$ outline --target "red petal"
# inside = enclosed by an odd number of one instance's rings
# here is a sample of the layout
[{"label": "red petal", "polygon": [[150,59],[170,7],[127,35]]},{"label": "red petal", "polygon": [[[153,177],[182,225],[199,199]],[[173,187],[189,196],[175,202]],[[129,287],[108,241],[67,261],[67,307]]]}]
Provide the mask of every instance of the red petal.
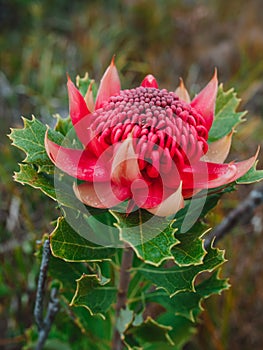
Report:
[{"label": "red petal", "polygon": [[67,87],[68,85],[69,105],[69,111],[72,122],[76,131],[77,136],[85,147],[90,141],[87,134],[87,131],[90,125],[91,119],[91,113],[87,106],[84,98],[79,91],[72,82],[68,76],[68,80]]},{"label": "red petal", "polygon": [[197,96],[192,100],[191,105],[193,107],[205,118],[206,122],[206,126],[208,130],[210,130],[214,117],[216,99],[218,86],[217,72],[216,69],[213,77],[203,90],[201,90]]},{"label": "red petal", "polygon": [[140,169],[139,169],[137,157],[134,150],[132,142],[132,138],[130,136],[120,144],[115,146],[119,146],[113,157],[112,163],[111,174],[111,178],[114,182],[119,183],[123,182],[127,184],[131,183],[132,181],[141,177]]},{"label": "red petal", "polygon": [[178,211],[184,207],[184,199],[182,195],[182,183],[181,183],[177,190],[158,205],[157,207],[153,208],[148,208],[147,210],[151,213],[155,215],[162,216],[168,216],[176,214]]},{"label": "red petal", "polygon": [[97,109],[101,107],[104,101],[108,101],[108,99],[112,96],[116,94],[119,94],[121,87],[119,76],[114,61],[114,56],[113,58],[110,65],[105,72],[101,80],[96,100],[95,109]]},{"label": "red petal", "polygon": [[96,183],[89,183],[88,182],[78,185],[74,184],[73,189],[75,194],[80,201],[89,206],[100,208],[110,208],[115,206],[121,202],[129,198],[130,196],[130,192],[127,188],[123,187],[117,186],[108,182]]},{"label": "red petal", "polygon": [[244,175],[254,164],[258,155],[259,150],[257,150],[256,155],[244,161],[236,163],[223,164],[200,162],[192,166],[185,167],[182,172],[181,176],[183,183],[183,189],[204,189],[213,188],[228,184],[234,181]]},{"label": "red petal", "polygon": [[237,170],[236,166],[232,164],[220,164],[212,163],[200,162],[196,164],[191,166],[190,165],[184,168],[181,174],[181,176],[183,183],[183,189],[196,189],[211,188],[216,187],[232,182],[232,180],[236,174]]},{"label": "red petal", "polygon": [[162,216],[168,216],[174,214],[184,206],[184,200],[182,194],[182,181],[178,187],[175,191],[170,191],[164,194],[162,182],[160,179],[156,180],[149,185],[142,179],[135,180],[132,184],[131,189],[133,197],[132,203],[135,203],[138,207],[143,208],[155,215]]},{"label": "red petal", "polygon": [[163,189],[163,185],[161,180],[160,178],[153,181],[149,184],[148,182],[143,179],[138,179],[133,182],[131,186],[131,190],[133,195],[133,199],[137,206],[139,207],[149,209],[147,208],[152,208],[157,206],[162,202],[165,197]]},{"label": "red petal", "polygon": [[107,162],[104,162],[105,166],[102,166],[102,162],[98,163],[97,158],[96,158],[86,150],[82,150],[66,148],[58,145],[50,140],[48,138],[46,132],[45,143],[45,147],[48,155],[52,162],[60,169],[69,175],[73,177],[77,178],[81,180],[92,181],[107,181],[109,178],[109,170],[106,166]]},{"label": "red petal", "polygon": [[246,160],[236,163],[235,164],[237,168],[237,175],[234,180],[235,180],[241,177],[247,173],[252,167],[256,161],[259,153],[260,147],[258,147],[258,148],[255,155],[252,157]]},{"label": "red petal", "polygon": [[141,84],[142,87],[157,88],[158,88],[158,84],[154,76],[150,74],[146,76],[143,80]]},{"label": "red petal", "polygon": [[80,120],[86,116],[91,113],[88,108],[84,98],[79,91],[75,86],[71,80],[69,76],[68,77],[68,82],[67,82],[69,101],[69,111],[70,115],[73,125],[74,125],[80,121]]}]

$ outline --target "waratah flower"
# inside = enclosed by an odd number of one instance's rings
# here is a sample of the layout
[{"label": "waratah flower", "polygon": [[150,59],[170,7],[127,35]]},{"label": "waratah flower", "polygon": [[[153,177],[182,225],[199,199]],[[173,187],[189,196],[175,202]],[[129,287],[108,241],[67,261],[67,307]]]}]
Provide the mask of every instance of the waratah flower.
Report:
[{"label": "waratah flower", "polygon": [[245,161],[223,164],[229,152],[232,133],[213,143],[208,143],[208,135],[213,122],[218,84],[216,70],[212,79],[200,93],[191,101],[182,81],[174,93],[159,88],[156,80],[152,75],[147,75],[138,88],[121,90],[120,79],[113,59],[101,80],[95,103],[93,99],[91,85],[84,97],[68,77],[69,113],[77,135],[83,145],[83,149],[66,148],[51,141],[46,133],[45,144],[47,154],[55,165],[70,176],[84,181],[73,186],[76,197],[86,205],[98,208],[111,208],[127,200],[127,212],[139,207],[157,215],[164,216],[173,214],[183,207],[184,201],[203,189],[214,188],[231,183],[246,173],[255,162],[257,155]]}]

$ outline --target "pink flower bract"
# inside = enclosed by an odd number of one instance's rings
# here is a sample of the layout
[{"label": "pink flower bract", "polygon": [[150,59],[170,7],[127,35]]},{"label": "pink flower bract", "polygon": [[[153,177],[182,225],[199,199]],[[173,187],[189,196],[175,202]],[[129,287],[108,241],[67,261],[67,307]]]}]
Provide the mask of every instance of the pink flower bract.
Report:
[{"label": "pink flower bract", "polygon": [[47,153],[54,164],[60,169],[73,177],[85,181],[79,185],[74,184],[74,191],[78,199],[88,206],[100,208],[111,208],[127,200],[127,212],[137,207],[143,208],[156,215],[165,216],[174,214],[183,207],[185,198],[189,198],[203,189],[214,188],[231,183],[246,173],[254,165],[257,155],[243,162],[224,164],[230,148],[232,133],[215,142],[208,144],[208,135],[213,122],[218,83],[216,71],[211,80],[201,92],[191,101],[182,80],[175,92],[170,92],[165,89],[159,89],[156,79],[151,75],[146,76],[140,86],[132,89],[122,90],[116,66],[113,59],[100,82],[96,102],[93,101],[91,85],[84,98],[68,77],[69,112],[77,135],[83,145],[83,149],[69,149],[50,141],[46,133],[45,144]]}]

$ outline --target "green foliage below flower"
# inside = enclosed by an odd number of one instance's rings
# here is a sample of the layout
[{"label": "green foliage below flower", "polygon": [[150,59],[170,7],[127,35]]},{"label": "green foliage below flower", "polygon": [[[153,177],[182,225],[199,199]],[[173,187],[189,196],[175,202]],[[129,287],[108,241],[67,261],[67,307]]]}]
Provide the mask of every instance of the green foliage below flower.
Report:
[{"label": "green foliage below flower", "polygon": [[[41,190],[45,194],[57,201],[62,210],[63,216],[58,218],[55,228],[50,236],[52,255],[49,272],[51,278],[59,283],[62,313],[69,315],[81,332],[87,335],[85,346],[97,350],[109,349],[112,335],[112,320],[115,314],[113,306],[116,300],[119,268],[122,249],[113,247],[114,243],[131,245],[136,253],[131,273],[132,279],[128,295],[128,308],[122,311],[116,322],[128,349],[160,349],[180,349],[193,333],[198,317],[202,311],[202,301],[213,294],[219,294],[229,286],[226,280],[219,277],[219,268],[225,261],[223,252],[212,247],[206,250],[204,246],[204,236],[208,228],[203,221],[207,213],[214,207],[225,192],[233,190],[233,185],[209,191],[205,201],[201,197],[191,200],[196,205],[190,206],[191,201],[186,201],[185,208],[179,211],[174,218],[155,217],[144,210],[139,210],[128,215],[119,213],[114,209],[110,211],[87,208],[77,201],[72,190],[73,179],[57,170],[54,178],[54,168],[44,149],[44,137],[47,129],[45,125],[33,117],[31,121],[24,118],[24,128],[12,130],[10,137],[16,147],[25,152],[26,157],[20,167],[20,171],[15,174],[15,180]],[[210,134],[210,141],[214,141],[228,134],[241,122],[245,113],[235,111],[239,103],[232,89],[224,93],[222,85],[218,92],[215,121]],[[69,119],[63,119],[58,116],[55,130],[49,130],[49,138],[60,145],[72,126]],[[236,183],[246,183],[258,181],[263,178],[262,172],[253,168]],[[79,235],[67,220],[71,217],[77,218],[82,233],[85,229],[86,235]],[[109,246],[104,246],[94,243],[93,238],[102,234],[109,237]],[[86,90],[91,81],[87,78],[77,79],[81,90]],[[150,315],[151,304],[161,309],[159,315],[155,318]],[[185,215],[194,218],[194,222],[184,223]],[[100,224],[106,229],[101,233]],[[54,181],[59,181],[59,186],[55,186]],[[202,282],[197,282],[199,274]],[[94,84],[94,95],[97,90]],[[86,208],[89,214],[85,213]]]}]

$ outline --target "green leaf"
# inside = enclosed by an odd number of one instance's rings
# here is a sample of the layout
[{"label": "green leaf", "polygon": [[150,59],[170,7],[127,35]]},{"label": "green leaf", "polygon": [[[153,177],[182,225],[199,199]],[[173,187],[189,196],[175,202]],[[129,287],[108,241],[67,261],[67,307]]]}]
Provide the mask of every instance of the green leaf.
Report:
[{"label": "green leaf", "polygon": [[254,163],[254,165],[245,175],[238,179],[236,181],[237,184],[248,184],[258,182],[263,180],[263,170],[257,170],[256,168],[258,161]]},{"label": "green leaf", "polygon": [[73,126],[72,123],[70,116],[69,116],[66,118],[62,118],[59,114],[55,114],[54,116],[56,119],[56,124],[55,129],[56,131],[61,133],[64,136],[66,136],[71,130]]},{"label": "green leaf", "polygon": [[[21,129],[11,129],[10,138],[13,142],[12,144],[26,153],[26,157],[23,162],[34,164],[38,167],[38,172],[52,173],[54,166],[48,156],[45,149],[44,143],[44,139],[47,127],[38,120],[33,116],[31,121],[23,117],[24,127]],[[63,141],[63,135],[53,130],[50,130],[49,135],[50,139],[55,142],[59,144]]]},{"label": "green leaf", "polygon": [[230,285],[228,282],[228,279],[221,279],[219,275],[220,275],[221,270],[220,268],[208,278],[196,286],[196,292],[200,294],[203,298],[207,298],[213,294],[220,294],[224,290],[229,289]]},{"label": "green leaf", "polygon": [[[231,185],[220,187],[210,190],[206,193],[200,192],[197,196],[192,198],[191,200],[187,200],[184,208],[177,213],[174,218],[173,227],[177,229],[176,234],[176,238],[181,239],[186,233],[193,232],[199,233],[199,237],[201,237],[203,233],[207,228],[203,223],[202,219],[214,208],[224,193],[232,192],[236,189],[232,183]],[[202,222],[202,230],[200,230],[201,225],[196,227],[198,227],[197,231],[195,224],[200,225]]]},{"label": "green leaf", "polygon": [[[86,263],[85,264],[78,262],[67,262],[59,258],[57,258],[52,255],[51,254],[49,263],[48,274],[52,279],[53,284],[59,281],[60,289],[60,301],[62,310],[69,315],[70,319],[68,322],[73,321],[75,324],[91,341],[90,347],[92,346],[92,342],[99,342],[99,346],[93,348],[99,350],[108,350],[110,341],[111,341],[112,331],[111,319],[107,316],[107,320],[102,319],[101,315],[95,316],[97,315],[91,316],[85,307],[70,307],[69,304],[76,292],[76,281],[82,276],[90,275],[92,272],[92,276],[96,275],[94,288],[98,286],[104,288],[109,279],[101,275],[100,268],[98,265],[92,264],[92,267]],[[94,289],[94,298],[92,295],[89,302],[94,303],[101,301],[96,299],[96,290]],[[39,246],[38,257],[41,257],[41,246]],[[103,264],[109,264],[107,260]],[[102,293],[97,294],[102,297]],[[108,303],[112,303],[111,299]]]},{"label": "green leaf", "polygon": [[86,72],[85,76],[82,78],[79,76],[77,76],[76,80],[76,84],[79,89],[79,90],[84,97],[86,93],[90,84],[92,83],[92,89],[93,97],[94,101],[95,101],[97,93],[98,87],[97,89],[97,85],[93,79],[89,78],[89,74]]},{"label": "green leaf", "polygon": [[38,171],[33,165],[29,164],[20,164],[20,171],[14,174],[14,180],[24,185],[25,184],[29,185],[34,188],[39,189],[49,197],[63,205],[75,208],[78,207],[78,201],[75,196],[72,189],[72,181],[69,181],[67,175],[61,173],[60,182],[62,183],[58,186],[54,187],[54,180],[53,176]]},{"label": "green leaf", "polygon": [[229,288],[227,280],[223,279],[219,279],[218,276],[219,270],[218,270],[202,283],[196,287],[196,292],[179,293],[169,300],[170,307],[176,310],[176,315],[180,315],[188,319],[193,322],[196,322],[199,315],[202,310],[203,312],[202,301],[205,298],[207,298],[213,294],[220,294],[224,290]]},{"label": "green leaf", "polygon": [[171,252],[172,247],[180,243],[174,236],[176,229],[172,227],[172,222],[167,219],[152,215],[144,210],[139,210],[128,215],[111,211],[117,219],[116,227],[118,227],[120,231],[120,238],[121,240],[129,243],[133,248],[138,258],[141,259],[147,263],[155,266],[159,266],[164,261],[168,259],[173,259],[173,256]]},{"label": "green leaf", "polygon": [[195,315],[199,315],[202,310],[203,312],[203,308],[201,304],[202,298],[202,296],[195,292],[182,292],[184,293],[179,293],[173,297],[169,304],[172,309],[176,310],[176,315],[179,315],[184,317],[190,321],[193,322],[197,321]]},{"label": "green leaf", "polygon": [[212,142],[217,140],[228,134],[240,123],[244,121],[243,117],[246,113],[246,111],[240,112],[236,112],[237,107],[238,107],[241,100],[237,98],[236,94],[233,88],[225,92],[223,90],[223,86],[222,84],[219,86],[216,103],[215,118],[211,128],[209,132],[209,141]]},{"label": "green leaf", "polygon": [[[63,145],[63,147],[67,147],[73,149],[83,149],[83,146],[78,137],[75,129],[73,126],[70,116],[66,118],[62,118],[59,114],[57,114],[53,117],[55,117],[57,121],[54,129],[55,131],[60,133],[64,136],[63,143],[62,142],[58,143]],[[50,134],[50,128],[48,134],[50,139],[51,139]]]},{"label": "green leaf", "polygon": [[152,295],[145,295],[145,300],[157,302],[164,306],[168,311],[174,315],[179,315],[186,318],[193,323],[197,321],[197,318],[203,309],[201,304],[203,299],[207,298],[213,294],[220,294],[224,290],[229,288],[228,280],[222,279],[218,277],[220,270],[219,268],[215,273],[198,285],[196,287],[196,291],[183,291],[178,293],[171,297],[165,292],[160,291],[153,292]]},{"label": "green leaf", "polygon": [[[158,318],[158,321],[164,324],[168,324],[172,326],[172,330],[169,333],[169,335],[172,340],[174,344],[173,350],[179,350],[183,348],[183,347],[190,339],[196,332],[195,324],[188,319],[179,315],[175,315],[169,312],[162,315]],[[152,349],[149,346],[149,350],[152,350],[167,349],[160,346],[158,349],[157,347]],[[168,350],[172,348],[167,347]],[[146,350],[148,349],[146,346]]]},{"label": "green leaf", "polygon": [[127,329],[128,329],[133,320],[134,316],[134,315],[133,311],[132,311],[127,308],[119,310],[121,311],[116,321],[116,327],[121,335],[122,337],[124,333]]},{"label": "green leaf", "polygon": [[76,307],[81,306],[89,310],[91,315],[97,314],[105,320],[105,315],[108,310],[111,306],[114,301],[115,301],[117,292],[115,287],[108,286],[95,274],[90,275],[84,274],[77,280],[77,288],[74,296],[69,306],[74,306]]},{"label": "green leaf", "polygon": [[[115,249],[111,248],[107,248],[102,246],[96,245],[89,241],[85,239],[76,232],[73,229],[67,222],[65,218],[61,217],[57,219],[57,224],[55,229],[50,236],[51,249],[54,256],[64,259],[66,261],[70,261],[74,262],[78,261],[87,262],[91,262],[105,260],[110,260],[110,257],[115,253]],[[92,229],[87,225],[87,231]]]},{"label": "green leaf", "polygon": [[47,175],[43,173],[39,173],[33,165],[29,164],[19,164],[20,168],[19,172],[15,173],[14,178],[14,180],[22,184],[27,184],[37,189],[39,189],[44,193],[53,199],[56,200],[56,192],[54,188],[54,186],[53,177]]},{"label": "green leaf", "polygon": [[210,272],[221,265],[225,260],[223,251],[216,249],[210,248],[204,258],[203,263],[198,265],[183,266],[181,267],[177,265],[173,267],[169,268],[141,267],[134,269],[157,286],[157,289],[162,288],[172,297],[176,294],[183,291],[195,291],[194,283],[196,278],[199,273],[206,271]]},{"label": "green leaf", "polygon": [[85,274],[90,273],[88,267],[81,263],[70,263],[58,258],[51,256],[50,259],[48,273],[54,280],[59,282],[61,286],[61,293],[66,300],[67,306],[70,301],[75,293],[75,289],[76,281],[81,275]]},{"label": "green leaf", "polygon": [[94,208],[88,208],[84,206],[81,203],[80,211],[68,206],[63,208],[64,217],[66,217],[67,222],[71,225],[74,230],[84,238],[89,241],[101,246],[108,247],[118,247],[122,246],[122,242],[119,241],[119,231],[114,225],[116,221],[115,219],[108,210],[94,210]]},{"label": "green leaf", "polygon": [[175,262],[180,266],[194,265],[198,265],[202,263],[206,252],[204,248],[204,241],[199,236],[198,228],[201,232],[201,236],[205,234],[203,227],[204,226],[200,224],[196,224],[192,230],[195,233],[189,233],[189,232],[179,236],[180,244],[176,245],[172,250],[172,253],[174,257]]},{"label": "green leaf", "polygon": [[82,338],[86,339],[83,348],[79,346],[78,350],[81,349],[108,350],[111,342],[112,332],[112,327],[111,320],[108,314],[106,315],[106,319],[104,319],[99,315],[90,315],[86,308],[82,307],[66,307],[66,310],[68,310],[71,319],[73,318],[74,323],[79,327],[82,333]]},{"label": "green leaf", "polygon": [[175,261],[179,266],[190,265],[196,265],[201,264],[206,253],[202,237],[208,231],[208,227],[203,220],[207,214],[216,206],[223,194],[234,190],[234,184],[226,187],[221,187],[208,191],[207,196],[203,197],[202,191],[197,197],[187,201],[185,207],[178,212],[175,216],[172,226],[177,229],[175,236],[181,243],[172,248],[172,252]]},{"label": "green leaf", "polygon": [[171,326],[166,326],[154,320],[150,317],[146,317],[148,318],[143,322],[140,325],[131,327],[127,332],[127,334],[132,334],[134,338],[143,344],[144,344],[148,342],[166,342],[171,345],[174,345],[168,333],[172,328]]},{"label": "green leaf", "polygon": [[202,311],[202,301],[213,294],[220,294],[221,292],[229,287],[227,280],[219,278],[219,274],[220,268],[217,271],[196,286],[196,291],[186,292],[181,292],[175,295],[171,298],[165,291],[155,291],[148,294],[146,293],[144,296],[146,302],[157,302],[166,308],[167,312],[161,314],[157,319],[161,324],[171,326],[172,328],[169,332],[169,336],[174,344],[175,346],[171,347],[164,343],[146,344],[144,348],[151,350],[165,349],[166,350],[173,349],[180,350],[184,345],[196,331],[195,326],[198,317]]}]

